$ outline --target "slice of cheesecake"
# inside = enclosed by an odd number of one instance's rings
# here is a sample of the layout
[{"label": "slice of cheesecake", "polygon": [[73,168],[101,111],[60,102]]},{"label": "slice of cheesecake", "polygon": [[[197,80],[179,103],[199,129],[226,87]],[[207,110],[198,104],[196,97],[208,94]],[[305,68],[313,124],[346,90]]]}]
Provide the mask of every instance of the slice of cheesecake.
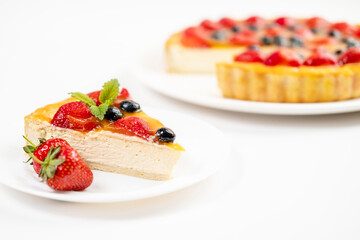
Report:
[{"label": "slice of cheesecake", "polygon": [[171,129],[167,128],[160,122],[144,113],[136,102],[132,101],[126,89],[124,89],[111,100],[107,101],[102,93],[107,90],[104,84],[104,90],[91,93],[87,95],[76,93],[72,95],[76,96],[63,101],[40,108],[31,114],[25,117],[25,134],[27,138],[35,143],[41,138],[63,138],[77,151],[91,169],[117,173],[154,180],[167,180],[172,178],[172,172],[184,149],[178,144],[174,143],[175,135]]}]

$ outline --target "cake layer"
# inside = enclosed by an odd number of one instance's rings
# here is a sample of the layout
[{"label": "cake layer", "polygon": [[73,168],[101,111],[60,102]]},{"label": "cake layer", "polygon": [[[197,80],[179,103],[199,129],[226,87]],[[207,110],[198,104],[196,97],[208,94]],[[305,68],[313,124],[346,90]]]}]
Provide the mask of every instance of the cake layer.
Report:
[{"label": "cake layer", "polygon": [[303,103],[318,102],[326,102],[343,100],[360,97],[360,69],[358,64],[351,64],[341,67],[309,67],[305,66],[299,67],[277,66],[268,66],[257,63],[245,63],[236,62],[232,63],[217,63],[217,71],[218,85],[221,90],[224,97],[245,100],[269,102]]},{"label": "cake layer", "polygon": [[57,138],[62,138],[67,141],[76,150],[91,169],[124,174],[154,180],[166,180],[171,179],[173,169],[180,157],[182,152],[170,147],[166,145],[162,145],[146,141],[138,137],[134,137],[108,131],[92,131],[84,133],[70,129],[61,128],[53,126],[48,122],[41,119],[27,116],[25,119],[25,136],[36,144],[39,138],[44,138],[48,139],[52,137]]}]

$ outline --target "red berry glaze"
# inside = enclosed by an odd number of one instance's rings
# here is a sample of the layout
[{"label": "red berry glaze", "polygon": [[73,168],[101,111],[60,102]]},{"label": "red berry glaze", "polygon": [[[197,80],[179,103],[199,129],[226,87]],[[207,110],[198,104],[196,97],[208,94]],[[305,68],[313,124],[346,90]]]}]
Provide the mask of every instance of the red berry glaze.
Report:
[{"label": "red berry glaze", "polygon": [[257,62],[262,63],[264,62],[264,58],[263,54],[259,51],[253,50],[248,50],[244,52],[236,56],[235,55],[234,61],[241,62]]},{"label": "red berry glaze", "polygon": [[319,50],[321,51],[316,51],[309,57],[305,60],[304,65],[307,66],[333,66],[337,65],[337,60],[334,55],[327,51]]},{"label": "red berry glaze", "polygon": [[71,102],[61,106],[55,114],[51,122],[52,125],[63,128],[67,128],[82,131],[89,131],[99,126],[98,120],[93,115],[90,110],[89,106],[82,102]]},{"label": "red berry glaze", "polygon": [[279,49],[279,50],[270,55],[265,61],[264,64],[270,66],[282,65],[287,66],[297,67],[301,65],[303,61],[301,57],[295,52],[291,50],[287,49]]},{"label": "red berry glaze", "polygon": [[132,136],[137,136],[142,138],[147,139],[152,135],[151,129],[146,121],[138,117],[134,116],[129,116],[131,117],[127,117],[117,120],[114,124],[117,130],[121,133]]},{"label": "red berry glaze", "polygon": [[360,48],[358,47],[353,47],[355,48],[351,48],[347,51],[341,55],[340,56],[338,62],[341,65],[352,63],[360,63]]}]

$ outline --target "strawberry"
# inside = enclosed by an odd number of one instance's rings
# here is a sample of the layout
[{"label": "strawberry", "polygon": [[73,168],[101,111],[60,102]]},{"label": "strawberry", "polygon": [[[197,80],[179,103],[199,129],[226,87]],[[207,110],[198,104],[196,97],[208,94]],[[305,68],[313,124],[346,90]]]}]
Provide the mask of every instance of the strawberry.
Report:
[{"label": "strawberry", "polygon": [[263,54],[259,51],[250,49],[236,56],[235,55],[234,61],[243,62],[258,62],[263,63],[264,59],[264,58]]},{"label": "strawberry", "polygon": [[331,24],[328,21],[322,18],[318,17],[313,17],[308,19],[304,22],[311,28],[322,28],[327,27]]},{"label": "strawberry", "polygon": [[229,27],[230,28],[235,26],[236,25],[236,21],[230,18],[225,17],[225,18],[220,19],[219,22],[219,23],[225,27]]},{"label": "strawberry", "polygon": [[265,20],[263,18],[256,16],[252,16],[245,20],[245,24],[246,23],[253,25],[260,26],[260,27],[264,25],[265,25]]},{"label": "strawberry", "polygon": [[147,139],[152,135],[151,129],[146,121],[138,117],[134,116],[130,116],[117,120],[114,124],[117,130],[122,133],[125,134],[132,136],[137,136],[142,138]]},{"label": "strawberry", "polygon": [[[83,190],[90,186],[93,180],[93,175],[90,169],[82,159],[80,156],[65,140],[56,138],[58,139],[51,139],[41,142],[39,146],[36,146],[28,140],[31,145],[25,146],[24,149],[32,158],[35,171],[37,172],[42,179],[47,185],[56,190],[71,190],[78,191]],[[41,168],[36,167],[35,169],[35,165]]]},{"label": "strawberry", "polygon": [[252,45],[256,45],[260,42],[258,38],[254,32],[249,30],[245,30],[243,31],[235,34],[231,37],[229,41],[234,44],[239,45],[245,45],[247,46]]},{"label": "strawberry", "polygon": [[52,120],[51,119],[51,124],[58,127],[64,128],[68,128],[83,131],[89,131],[99,126],[98,120],[93,115],[90,110],[89,106],[82,102],[71,102],[61,106],[55,114]]},{"label": "strawberry", "polygon": [[285,27],[289,27],[293,26],[297,24],[297,20],[293,18],[287,17],[281,17],[275,20],[275,22],[281,26]]},{"label": "strawberry", "polygon": [[220,23],[219,25],[219,23],[208,20],[205,20],[201,22],[200,25],[202,27],[207,30],[217,30],[221,28],[222,27]]},{"label": "strawberry", "polygon": [[182,35],[181,42],[185,47],[193,47],[206,48],[210,47],[210,45],[203,35],[201,29],[200,29],[196,27],[191,27],[184,30],[184,31]]},{"label": "strawberry", "polygon": [[279,50],[270,55],[265,61],[265,65],[271,66],[280,65],[290,66],[297,67],[301,65],[303,61],[301,57],[295,52],[288,49],[279,49]]},{"label": "strawberry", "polygon": [[345,22],[337,22],[339,23],[335,23],[331,26],[333,30],[334,29],[339,30],[340,32],[351,35],[355,33],[356,33],[357,30],[356,27],[349,24]]},{"label": "strawberry", "polygon": [[102,103],[99,101],[99,97],[101,92],[99,89],[99,91],[95,91],[87,94],[88,96],[94,100],[97,106],[98,106]]},{"label": "strawberry", "polygon": [[334,55],[333,55],[329,52],[325,50],[320,50],[316,51],[309,57],[305,60],[304,65],[307,66],[322,66],[333,65],[337,65],[337,60]]},{"label": "strawberry", "polygon": [[352,63],[359,63],[360,61],[360,47],[355,47],[351,48],[347,51],[341,55],[340,56],[338,61],[340,65],[342,65]]}]

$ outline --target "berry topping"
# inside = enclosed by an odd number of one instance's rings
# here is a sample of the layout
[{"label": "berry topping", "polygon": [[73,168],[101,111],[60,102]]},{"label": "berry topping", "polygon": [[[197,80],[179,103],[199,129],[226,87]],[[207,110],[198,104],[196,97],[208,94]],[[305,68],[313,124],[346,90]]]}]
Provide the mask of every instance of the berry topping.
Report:
[{"label": "berry topping", "polygon": [[219,22],[219,23],[225,27],[226,27],[230,28],[235,27],[236,23],[236,21],[230,18],[225,17],[225,18],[220,19]]},{"label": "berry topping", "polygon": [[115,107],[109,107],[105,115],[105,118],[111,121],[115,121],[124,117],[123,113],[121,112],[119,108]]},{"label": "berry topping", "polygon": [[312,55],[305,60],[304,65],[309,66],[320,66],[337,65],[337,60],[334,55],[325,50],[318,50],[320,51],[315,51]]},{"label": "berry topping", "polygon": [[115,128],[122,133],[132,136],[137,136],[142,138],[147,139],[151,136],[151,130],[147,122],[144,120],[138,117],[134,116],[129,116],[131,117],[126,117],[118,120],[113,124],[117,127]]},{"label": "berry topping", "polygon": [[247,48],[250,50],[254,50],[259,51],[260,49],[261,48],[257,45],[251,45]]},{"label": "berry topping", "polygon": [[338,55],[342,54],[344,51],[341,49],[339,49],[335,51],[335,54]]},{"label": "berry topping", "polygon": [[360,43],[356,40],[354,38],[350,37],[351,38],[346,38],[341,41],[344,42],[347,46],[347,48],[355,47],[359,47],[360,45]]},{"label": "berry topping", "polygon": [[205,20],[201,22],[200,27],[201,25],[204,29],[209,30],[217,30],[221,28],[221,24],[208,20]]},{"label": "berry topping", "polygon": [[244,31],[235,34],[230,38],[230,42],[237,45],[252,45],[260,43],[256,35],[253,31],[248,30],[244,30]]},{"label": "berry topping", "polygon": [[140,105],[136,102],[132,100],[125,100],[121,102],[120,103],[120,109],[127,112],[131,113],[140,111],[141,110]]},{"label": "berry topping", "polygon": [[293,36],[289,38],[290,46],[293,47],[303,47],[304,45],[304,41],[303,43],[302,39],[295,35],[296,36]]},{"label": "berry topping", "polygon": [[265,36],[266,37],[261,38],[261,43],[266,46],[267,45],[271,45],[273,43],[273,39],[271,37]]},{"label": "berry topping", "polygon": [[87,94],[90,98],[94,100],[97,106],[98,106],[102,103],[99,101],[99,98],[101,91],[94,91],[96,92],[92,92]]},{"label": "berry topping", "polygon": [[240,30],[241,30],[239,26],[235,26],[231,28],[231,31],[235,33],[240,32]]},{"label": "berry topping", "polygon": [[340,54],[339,61],[338,61],[340,65],[342,65],[352,63],[359,63],[360,61],[360,47],[353,47],[355,48],[351,48],[347,51],[341,55]]},{"label": "berry topping", "polygon": [[175,133],[170,129],[165,127],[162,127],[157,130],[155,135],[160,142],[164,142],[169,143],[175,142],[174,141],[176,137]]},{"label": "berry topping", "polygon": [[309,29],[305,28],[301,28],[301,29],[296,30],[294,33],[298,36],[304,39],[312,39],[314,36],[313,32]]},{"label": "berry topping", "polygon": [[297,67],[301,65],[303,61],[299,54],[298,54],[295,52],[288,49],[279,49],[279,50],[270,55],[265,61],[264,63],[269,66],[281,65]]},{"label": "berry topping", "polygon": [[252,16],[245,20],[245,23],[249,23],[248,24],[261,27],[262,26],[265,24],[265,20],[263,18],[256,16]]},{"label": "berry topping", "polygon": [[288,27],[296,25],[297,21],[296,19],[288,17],[281,17],[275,20],[275,22],[279,25],[284,27]]},{"label": "berry topping", "polygon": [[186,47],[194,47],[205,48],[210,47],[209,43],[208,42],[203,35],[201,30],[199,28],[193,27],[191,27],[184,30],[181,40],[181,43]]},{"label": "berry topping", "polygon": [[216,40],[221,40],[225,38],[226,34],[224,31],[217,31],[215,32],[211,35],[211,39],[212,38]]},{"label": "berry topping", "polygon": [[255,31],[255,32],[259,30],[259,28],[255,25],[249,25],[248,28],[253,31]]},{"label": "berry topping", "polygon": [[241,62],[258,62],[262,63],[264,61],[264,57],[262,53],[259,51],[250,49],[236,56],[235,55],[234,61]]},{"label": "berry topping", "polygon": [[355,33],[356,32],[356,28],[353,26],[345,22],[338,22],[340,23],[336,23],[332,25],[332,28],[337,30],[345,34],[350,34],[350,35]]},{"label": "berry topping", "polygon": [[75,129],[81,131],[89,131],[99,126],[97,118],[93,116],[90,110],[89,106],[82,102],[71,102],[61,106],[55,114],[52,120],[51,119],[51,124],[58,127],[65,128]]},{"label": "berry topping", "polygon": [[318,17],[312,17],[314,18],[310,18],[306,20],[306,22],[307,26],[308,26],[313,29],[328,27],[331,24],[328,21],[322,18]]},{"label": "berry topping", "polygon": [[35,170],[47,185],[56,190],[67,191],[71,190],[80,191],[85,189],[90,186],[93,180],[93,175],[90,169],[79,155],[65,140],[59,139],[41,140],[40,144],[36,146],[27,139],[30,145],[24,147],[25,152],[28,153],[33,161],[34,168]]},{"label": "berry topping", "polygon": [[341,33],[337,30],[331,30],[328,34],[330,37],[339,38],[341,37]]},{"label": "berry topping", "polygon": [[279,36],[275,36],[273,40],[275,45],[280,46],[285,46],[287,43],[286,39],[283,37]]}]

